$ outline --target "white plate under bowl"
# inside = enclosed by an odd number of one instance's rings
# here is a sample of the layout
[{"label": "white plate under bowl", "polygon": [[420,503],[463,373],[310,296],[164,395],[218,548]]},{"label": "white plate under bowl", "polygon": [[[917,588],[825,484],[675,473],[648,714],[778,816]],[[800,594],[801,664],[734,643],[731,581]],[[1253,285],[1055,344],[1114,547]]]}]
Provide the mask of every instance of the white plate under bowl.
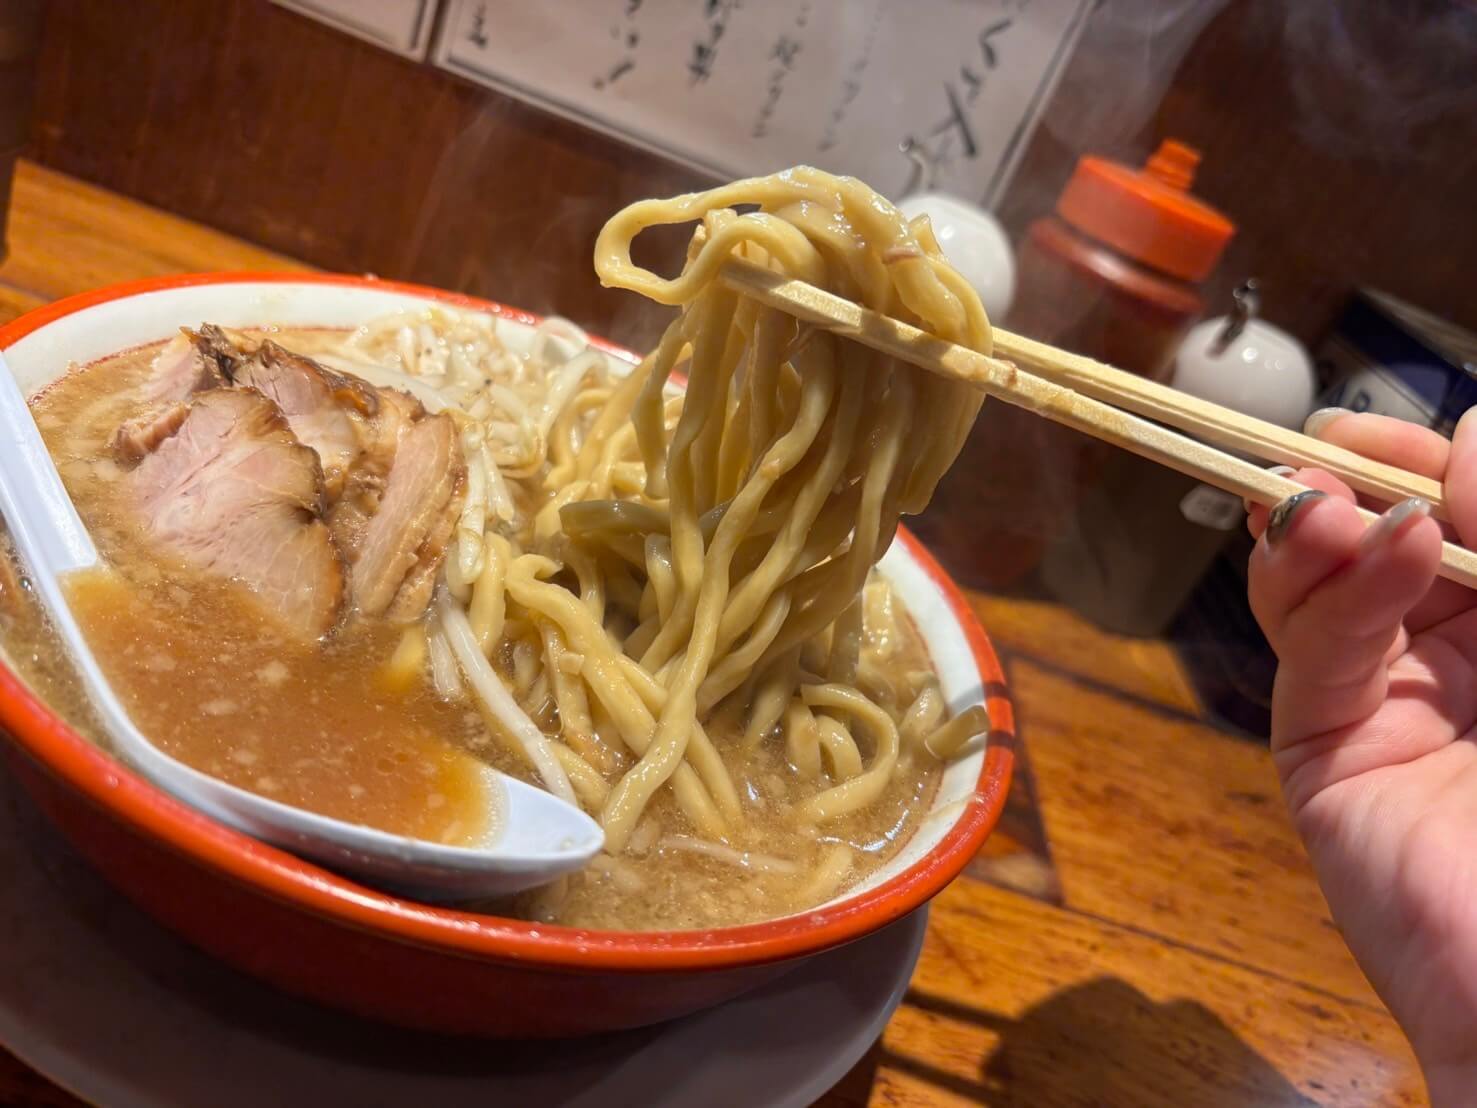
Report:
[{"label": "white plate under bowl", "polygon": [[706,1012],[647,1029],[556,1043],[499,1043],[415,1034],[348,1017],[287,996],[221,965],[152,922],[103,881],[51,828],[0,760],[0,1044],[66,1090],[104,1108],[207,1104],[215,1108],[435,1105],[440,1108],[522,1104],[585,1108],[640,1104],[652,1108],[805,1106],[821,1095],[863,1057],[901,1000],[922,945],[927,908],[848,946],[817,956],[775,982]]}]

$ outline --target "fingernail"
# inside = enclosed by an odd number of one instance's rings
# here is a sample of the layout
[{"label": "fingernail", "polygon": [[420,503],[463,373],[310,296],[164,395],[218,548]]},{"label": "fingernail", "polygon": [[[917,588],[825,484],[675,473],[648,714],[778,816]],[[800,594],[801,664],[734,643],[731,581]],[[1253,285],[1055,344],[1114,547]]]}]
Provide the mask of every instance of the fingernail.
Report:
[{"label": "fingernail", "polygon": [[1327,407],[1313,411],[1305,420],[1303,427],[1304,434],[1315,436],[1330,424],[1343,416],[1353,414],[1350,410],[1339,407]]},{"label": "fingernail", "polygon": [[1391,540],[1399,534],[1409,520],[1428,517],[1431,511],[1431,505],[1424,498],[1412,497],[1392,506],[1369,527],[1361,539],[1361,549],[1370,550]]},{"label": "fingernail", "polygon": [[1295,519],[1307,506],[1325,497],[1325,493],[1319,490],[1309,489],[1293,495],[1282,501],[1271,509],[1265,534],[1269,546],[1276,546],[1285,538]]},{"label": "fingernail", "polygon": [[[1277,476],[1287,477],[1289,478],[1295,475],[1297,471],[1295,468],[1285,465],[1275,465],[1267,468],[1267,472]],[[1253,510],[1254,502],[1244,498],[1243,503],[1245,510],[1249,513]]]}]

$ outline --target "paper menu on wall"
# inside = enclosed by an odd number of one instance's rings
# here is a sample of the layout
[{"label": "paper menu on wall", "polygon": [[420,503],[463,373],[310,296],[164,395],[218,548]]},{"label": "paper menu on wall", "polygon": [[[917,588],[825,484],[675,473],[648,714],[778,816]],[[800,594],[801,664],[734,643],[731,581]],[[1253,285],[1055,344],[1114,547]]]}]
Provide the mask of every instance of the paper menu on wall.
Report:
[{"label": "paper menu on wall", "polygon": [[448,0],[433,60],[447,69],[722,178],[748,176],[802,163],[861,177],[885,193],[898,196],[911,177],[911,165],[898,148],[912,137],[936,162],[936,187],[989,205],[998,198],[1084,24],[1094,0],[546,0],[514,4],[491,0]]}]

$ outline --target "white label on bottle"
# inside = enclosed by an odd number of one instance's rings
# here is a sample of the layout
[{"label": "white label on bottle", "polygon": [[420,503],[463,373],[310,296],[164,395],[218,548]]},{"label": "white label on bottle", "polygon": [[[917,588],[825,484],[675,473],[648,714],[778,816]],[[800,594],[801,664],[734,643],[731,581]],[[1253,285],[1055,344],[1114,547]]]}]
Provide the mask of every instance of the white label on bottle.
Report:
[{"label": "white label on bottle", "polygon": [[1232,531],[1240,524],[1245,515],[1245,510],[1242,500],[1233,494],[1201,483],[1184,496],[1180,503],[1180,510],[1187,520],[1198,525],[1220,531]]}]

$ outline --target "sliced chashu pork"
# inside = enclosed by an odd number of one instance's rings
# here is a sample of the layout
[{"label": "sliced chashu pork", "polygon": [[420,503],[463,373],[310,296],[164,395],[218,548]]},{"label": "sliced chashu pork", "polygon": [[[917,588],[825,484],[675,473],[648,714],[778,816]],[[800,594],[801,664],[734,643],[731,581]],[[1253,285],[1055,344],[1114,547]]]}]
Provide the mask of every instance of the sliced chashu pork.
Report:
[{"label": "sliced chashu pork", "polygon": [[323,635],[336,624],[346,601],[344,564],[322,517],[324,506],[323,476],[316,453],[297,441],[274,403],[255,390],[216,387],[192,397],[176,427],[121,480],[121,491],[149,537],[164,549],[205,572],[242,581],[285,625],[309,638]]},{"label": "sliced chashu pork", "polygon": [[186,399],[196,392],[220,386],[227,382],[226,368],[217,353],[201,346],[186,332],[181,332],[163,346],[152,363],[149,376],[142,388],[140,399],[144,405],[172,404]]},{"label": "sliced chashu pork", "polygon": [[429,602],[464,495],[465,474],[456,427],[450,417],[440,413],[411,422],[399,434],[394,461],[376,508],[348,550],[354,601],[361,612],[406,622],[419,616]]},{"label": "sliced chashu pork", "polygon": [[114,444],[121,457],[129,461],[136,461],[155,449],[161,441],[174,433],[186,414],[188,398],[196,392],[226,385],[227,378],[218,358],[195,342],[189,334],[181,333],[164,345],[151,363],[149,375],[136,391],[136,414],[124,421],[115,433]]},{"label": "sliced chashu pork", "polygon": [[374,387],[358,378],[336,372],[267,339],[252,350],[217,327],[206,325],[191,337],[236,385],[255,388],[276,402],[297,439],[317,452],[324,472],[329,507],[327,519],[337,547],[351,567],[352,601],[363,614],[405,621],[417,619],[429,601],[464,495],[465,473],[456,426],[447,414],[430,415],[416,399],[398,391]]},{"label": "sliced chashu pork", "polygon": [[[291,352],[268,339],[251,351],[240,348],[218,327],[206,325],[190,336],[201,350],[218,361],[226,376],[237,386],[254,388],[276,402],[298,439],[318,452],[329,499],[339,496],[351,471],[362,462],[370,462],[387,471],[394,452],[393,438],[387,444],[375,424],[381,407],[381,391],[361,380],[331,371],[310,358]],[[377,451],[381,457],[365,458],[366,453]]]}]

